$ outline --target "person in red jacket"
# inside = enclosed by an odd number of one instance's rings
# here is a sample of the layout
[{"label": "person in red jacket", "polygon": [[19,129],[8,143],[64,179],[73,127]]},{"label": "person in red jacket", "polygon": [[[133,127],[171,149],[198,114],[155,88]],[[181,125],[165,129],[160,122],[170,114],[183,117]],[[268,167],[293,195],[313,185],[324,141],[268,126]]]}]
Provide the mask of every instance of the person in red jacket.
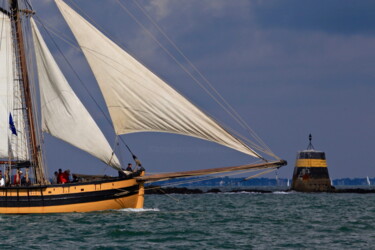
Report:
[{"label": "person in red jacket", "polygon": [[70,181],[70,170],[65,170],[63,174],[63,182],[61,183],[69,183]]},{"label": "person in red jacket", "polygon": [[17,172],[14,176],[13,184],[17,186],[19,186],[21,184],[22,172],[23,171],[17,170]]},{"label": "person in red jacket", "polygon": [[63,173],[61,169],[60,168],[57,176],[57,182],[58,184],[62,184],[69,183],[70,181],[70,170],[65,170]]}]

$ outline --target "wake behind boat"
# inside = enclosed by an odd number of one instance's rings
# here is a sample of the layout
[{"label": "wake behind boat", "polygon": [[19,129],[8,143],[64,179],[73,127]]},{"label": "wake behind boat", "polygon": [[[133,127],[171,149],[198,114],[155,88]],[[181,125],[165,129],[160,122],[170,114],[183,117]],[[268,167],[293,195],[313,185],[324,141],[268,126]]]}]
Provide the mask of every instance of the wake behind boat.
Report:
[{"label": "wake behind boat", "polygon": [[[4,172],[4,186],[0,187],[0,213],[44,213],[85,212],[110,209],[133,208],[142,208],[144,201],[144,183],[165,179],[212,174],[234,171],[273,169],[283,166],[287,163],[274,155],[270,150],[254,143],[247,143],[189,101],[96,28],[61,0],[54,1],[74,35],[93,72],[104,98],[116,136],[139,132],[164,132],[190,136],[214,142],[261,160],[263,163],[151,175],[146,175],[140,162],[126,145],[133,157],[139,170],[134,173],[117,177],[98,176],[94,178],[87,176],[74,183],[51,184],[47,177],[47,167],[45,163],[44,148],[41,138],[43,133],[47,133],[74,146],[90,154],[121,173],[123,164],[119,160],[103,133],[70,86],[46,44],[33,17],[35,13],[27,1],[11,0],[0,8],[1,35],[0,58],[1,67],[0,72],[0,163]],[[34,83],[31,76],[35,67],[38,82]],[[261,153],[265,153],[276,159],[272,161],[265,158]],[[25,180],[21,183],[19,175],[21,171],[25,173]],[[34,94],[37,88],[40,95]]]}]

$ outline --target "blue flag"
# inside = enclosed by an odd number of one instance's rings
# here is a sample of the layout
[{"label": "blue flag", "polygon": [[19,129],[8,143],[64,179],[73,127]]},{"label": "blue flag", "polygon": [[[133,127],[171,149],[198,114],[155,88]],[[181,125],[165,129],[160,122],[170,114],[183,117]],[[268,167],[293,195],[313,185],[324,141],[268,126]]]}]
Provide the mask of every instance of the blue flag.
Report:
[{"label": "blue flag", "polygon": [[9,120],[10,130],[13,132],[11,133],[17,136],[17,132],[15,127],[11,113],[10,112],[9,118]]}]

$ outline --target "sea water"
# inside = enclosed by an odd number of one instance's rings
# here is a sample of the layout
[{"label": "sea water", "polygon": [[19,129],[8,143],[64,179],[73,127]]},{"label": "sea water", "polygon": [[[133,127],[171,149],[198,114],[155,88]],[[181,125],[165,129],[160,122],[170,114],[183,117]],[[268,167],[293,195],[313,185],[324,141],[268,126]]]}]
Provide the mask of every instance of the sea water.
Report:
[{"label": "sea water", "polygon": [[253,192],[183,195],[179,194],[163,195],[146,195],[145,209],[126,209],[88,213],[53,214],[47,215],[0,215],[1,235],[0,241],[1,249],[105,249],[277,249],[281,248],[336,249],[375,249],[375,194],[310,194],[277,191],[265,194]]}]

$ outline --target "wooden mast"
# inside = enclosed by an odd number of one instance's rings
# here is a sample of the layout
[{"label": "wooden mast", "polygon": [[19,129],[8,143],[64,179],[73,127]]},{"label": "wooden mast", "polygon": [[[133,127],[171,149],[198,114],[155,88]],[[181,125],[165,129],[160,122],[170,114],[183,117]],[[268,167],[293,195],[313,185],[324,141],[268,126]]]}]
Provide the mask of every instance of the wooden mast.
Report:
[{"label": "wooden mast", "polygon": [[39,147],[36,135],[36,127],[34,122],[33,109],[29,78],[27,69],[27,65],[24,41],[21,20],[20,11],[18,3],[18,0],[9,0],[10,4],[11,12],[11,19],[13,23],[15,30],[15,34],[16,46],[19,58],[19,61],[23,86],[23,90],[25,102],[27,118],[27,121],[29,129],[29,141],[31,148],[31,161],[33,168],[34,166],[36,182],[41,184],[45,184],[45,178],[43,172],[41,168],[41,163],[39,155]]}]

